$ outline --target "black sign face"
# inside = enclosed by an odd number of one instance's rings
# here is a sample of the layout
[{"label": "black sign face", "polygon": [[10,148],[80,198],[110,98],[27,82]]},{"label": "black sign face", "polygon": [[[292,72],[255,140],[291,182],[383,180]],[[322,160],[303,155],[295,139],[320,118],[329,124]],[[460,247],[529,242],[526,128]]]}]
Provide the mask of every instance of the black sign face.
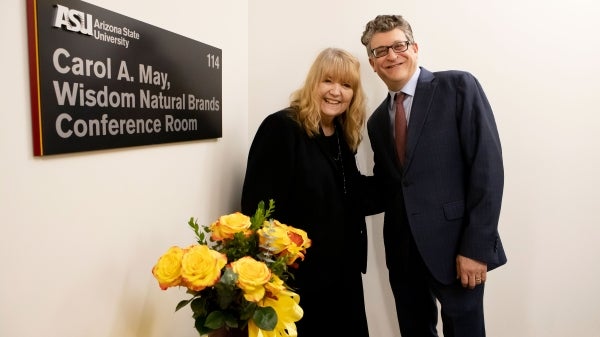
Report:
[{"label": "black sign face", "polygon": [[35,156],[214,138],[222,137],[222,54],[220,49],[208,45],[78,0],[28,0],[29,49],[34,151]]}]

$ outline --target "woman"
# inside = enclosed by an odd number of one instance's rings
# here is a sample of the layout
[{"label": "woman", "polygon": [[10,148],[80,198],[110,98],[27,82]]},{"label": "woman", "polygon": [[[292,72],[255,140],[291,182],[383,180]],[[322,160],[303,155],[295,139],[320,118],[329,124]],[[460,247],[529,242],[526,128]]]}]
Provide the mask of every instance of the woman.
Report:
[{"label": "woman", "polygon": [[273,217],[283,223],[305,230],[312,242],[305,259],[294,273],[294,279],[287,282],[300,294],[300,305],[304,311],[304,316],[297,324],[298,336],[368,336],[361,273],[366,272],[366,258],[367,242],[364,216],[374,212],[359,198],[368,195],[367,186],[368,178],[361,175],[357,168],[354,156],[361,140],[366,115],[364,94],[361,86],[359,62],[353,55],[341,49],[327,48],[319,54],[310,69],[303,87],[292,94],[290,107],[274,113],[265,118],[257,131],[250,149],[242,196],[242,212],[252,215],[259,201],[275,200],[275,210]]}]

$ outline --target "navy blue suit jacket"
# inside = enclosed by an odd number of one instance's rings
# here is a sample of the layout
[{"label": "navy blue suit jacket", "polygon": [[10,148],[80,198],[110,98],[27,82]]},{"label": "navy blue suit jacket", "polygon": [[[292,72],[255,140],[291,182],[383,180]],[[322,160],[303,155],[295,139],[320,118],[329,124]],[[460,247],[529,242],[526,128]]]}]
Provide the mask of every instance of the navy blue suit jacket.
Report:
[{"label": "navy blue suit jacket", "polygon": [[382,184],[385,194],[384,238],[386,254],[386,262],[389,269],[396,268],[399,262],[398,244],[401,226],[407,221],[421,256],[433,276],[442,283],[448,284],[456,280],[456,258],[458,254],[487,263],[489,271],[507,262],[498,231],[498,223],[502,199],[504,179],[501,144],[491,107],[477,79],[467,72],[457,71],[431,72],[421,67],[409,121],[405,168],[401,168],[396,155],[388,110],[389,95],[369,118],[367,126],[374,157],[374,175]]}]

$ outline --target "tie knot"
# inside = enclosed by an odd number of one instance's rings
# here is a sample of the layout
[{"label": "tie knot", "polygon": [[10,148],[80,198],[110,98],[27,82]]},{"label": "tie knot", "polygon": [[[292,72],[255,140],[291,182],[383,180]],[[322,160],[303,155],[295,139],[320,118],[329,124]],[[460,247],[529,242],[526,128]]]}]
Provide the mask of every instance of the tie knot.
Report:
[{"label": "tie knot", "polygon": [[397,93],[396,92],[395,99],[396,103],[402,103],[405,97],[405,93],[401,92]]}]

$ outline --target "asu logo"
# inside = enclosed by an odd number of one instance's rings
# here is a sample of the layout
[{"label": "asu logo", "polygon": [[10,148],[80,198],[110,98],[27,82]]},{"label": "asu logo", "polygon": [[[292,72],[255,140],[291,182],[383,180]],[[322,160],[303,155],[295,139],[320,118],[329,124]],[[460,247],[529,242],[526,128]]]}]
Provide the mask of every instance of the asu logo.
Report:
[{"label": "asu logo", "polygon": [[65,28],[69,31],[76,32],[83,34],[93,36],[93,18],[91,14],[87,14],[81,11],[69,9],[70,8],[57,4],[56,5],[56,10],[55,15],[54,22],[53,26],[57,28]]}]

